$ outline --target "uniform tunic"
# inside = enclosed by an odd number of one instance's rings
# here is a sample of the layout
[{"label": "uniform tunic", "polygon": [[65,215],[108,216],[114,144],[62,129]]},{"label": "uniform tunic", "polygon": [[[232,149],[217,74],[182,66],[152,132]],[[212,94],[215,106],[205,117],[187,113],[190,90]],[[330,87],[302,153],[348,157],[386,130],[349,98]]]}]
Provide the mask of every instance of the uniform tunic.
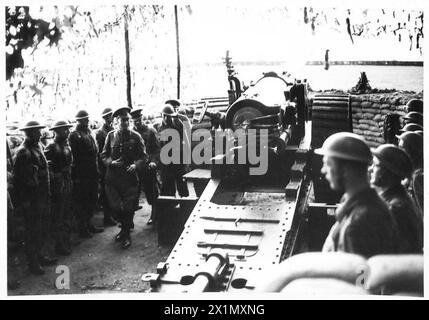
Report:
[{"label": "uniform tunic", "polygon": [[375,190],[368,188],[356,194],[348,199],[343,198],[336,212],[336,222],[331,229],[323,247],[322,251],[338,251],[358,254],[368,258],[374,255],[393,253],[395,248],[394,239],[396,230],[394,221],[385,202],[379,197]]},{"label": "uniform tunic", "polygon": [[[105,180],[106,192],[107,197],[112,210],[116,211],[124,227],[128,229],[132,221],[132,215],[138,205],[138,178],[136,172],[127,172],[127,167],[135,163],[137,170],[141,170],[147,161],[147,157],[143,140],[139,134],[131,130],[123,131],[116,130],[109,133],[101,156],[104,163],[107,168]],[[111,162],[120,159],[124,162],[120,167],[111,166]]]},{"label": "uniform tunic", "polygon": [[48,164],[43,152],[41,144],[33,142],[26,138],[18,149],[17,149],[13,166],[13,183],[15,192],[17,208],[23,213],[25,228],[25,238],[26,252],[29,258],[30,262],[35,262],[42,254],[42,250],[48,231],[50,216],[49,212],[50,198],[49,175]]},{"label": "uniform tunic", "polygon": [[[148,163],[153,162],[159,167],[160,163],[160,149],[161,147],[155,129],[149,127],[144,124],[141,129],[134,128],[134,131],[138,132],[142,137],[146,147],[146,151],[148,155]],[[151,170],[146,166],[141,170],[139,172],[140,186],[143,190],[145,192],[146,198],[149,204],[152,205],[159,194],[159,185],[157,177],[156,169]]]},{"label": "uniform tunic", "polygon": [[73,156],[72,177],[74,184],[74,201],[76,213],[81,228],[85,228],[89,223],[92,216],[95,210],[98,198],[98,183],[97,148],[96,143],[89,129],[86,130],[77,125],[76,130],[70,133],[69,141],[72,151]]},{"label": "uniform tunic", "polygon": [[421,254],[423,245],[423,229],[421,216],[412,199],[402,185],[400,185],[383,191],[380,195],[387,203],[396,223],[398,231],[396,242],[397,246],[396,253],[401,254]]},{"label": "uniform tunic", "polygon": [[71,177],[71,169],[73,157],[70,146],[67,139],[63,141],[56,139],[48,145],[45,150],[45,155],[48,161],[51,175],[52,213],[54,238],[55,236],[56,245],[69,247],[72,224],[72,199],[73,183]]}]

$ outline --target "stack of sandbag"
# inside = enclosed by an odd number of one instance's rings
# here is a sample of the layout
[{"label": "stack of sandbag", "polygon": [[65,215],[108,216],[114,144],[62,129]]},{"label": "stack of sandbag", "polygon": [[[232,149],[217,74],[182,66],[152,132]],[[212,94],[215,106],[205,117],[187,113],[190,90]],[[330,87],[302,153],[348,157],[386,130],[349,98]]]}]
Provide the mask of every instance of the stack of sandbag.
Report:
[{"label": "stack of sandbag", "polygon": [[385,143],[383,135],[384,122],[386,115],[391,113],[398,114],[402,122],[402,117],[406,115],[406,110],[405,106],[408,100],[417,95],[401,94],[397,92],[392,94],[371,94],[351,96],[352,120],[353,132],[363,136],[371,147],[376,147],[381,144]]}]

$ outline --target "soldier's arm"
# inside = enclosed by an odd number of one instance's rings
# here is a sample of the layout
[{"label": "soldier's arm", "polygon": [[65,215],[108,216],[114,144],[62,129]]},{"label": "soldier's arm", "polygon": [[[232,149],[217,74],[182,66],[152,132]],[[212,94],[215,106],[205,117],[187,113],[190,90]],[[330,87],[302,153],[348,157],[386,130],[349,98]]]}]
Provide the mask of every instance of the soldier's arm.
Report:
[{"label": "soldier's arm", "polygon": [[24,149],[19,149],[16,155],[15,161],[13,167],[13,172],[14,180],[17,186],[26,190],[21,190],[29,192],[28,190],[38,186],[39,183],[37,173],[38,169],[37,166],[34,166],[31,160],[31,155],[29,151]]},{"label": "soldier's arm", "polygon": [[150,129],[150,133],[148,141],[148,151],[150,155],[150,162],[154,162],[158,167],[160,163],[160,155],[161,145],[156,133],[154,129]]},{"label": "soldier's arm", "polygon": [[101,159],[103,163],[106,167],[109,167],[112,162],[111,153],[112,153],[111,146],[112,133],[109,133],[107,136],[105,141],[103,150],[101,154]]},{"label": "soldier's arm", "polygon": [[142,170],[147,163],[148,159],[148,155],[147,155],[144,141],[140,135],[136,133],[137,140],[136,144],[135,157],[135,163],[136,167],[138,170]]}]

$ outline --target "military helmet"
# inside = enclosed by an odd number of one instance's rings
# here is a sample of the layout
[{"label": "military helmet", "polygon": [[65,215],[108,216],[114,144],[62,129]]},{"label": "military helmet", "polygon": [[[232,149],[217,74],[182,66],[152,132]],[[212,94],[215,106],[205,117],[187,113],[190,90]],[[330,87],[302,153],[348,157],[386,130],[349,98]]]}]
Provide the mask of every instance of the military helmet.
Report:
[{"label": "military helmet", "polygon": [[23,126],[18,129],[22,131],[33,129],[37,129],[35,128],[41,129],[46,127],[47,126],[40,124],[38,121],[32,120],[30,121],[29,121]]},{"label": "military helmet", "polygon": [[165,100],[165,104],[168,104],[172,106],[176,109],[177,108],[181,105],[180,101],[176,99],[170,99],[166,101]]},{"label": "military helmet", "polygon": [[131,108],[127,107],[120,107],[116,108],[113,112],[112,117],[115,118],[115,117],[120,115],[124,113],[125,111],[125,113],[129,113],[131,110]]},{"label": "military helmet", "polygon": [[75,118],[76,120],[80,120],[84,119],[89,118],[89,115],[87,111],[85,110],[80,110],[76,113]]},{"label": "military helmet", "polygon": [[53,130],[64,127],[72,127],[73,125],[68,122],[63,120],[58,120],[60,121],[55,122],[53,126],[50,128],[49,129],[49,130]]},{"label": "military helmet", "polygon": [[166,104],[162,110],[162,115],[172,116],[171,117],[177,116],[177,114],[174,109],[172,105],[168,104]]},{"label": "military helmet", "polygon": [[414,123],[416,124],[423,125],[423,116],[421,113],[413,111],[409,112],[404,116],[404,119],[409,120],[409,123]]},{"label": "military helmet", "polygon": [[108,108],[106,108],[103,110],[101,115],[102,117],[103,118],[107,116],[112,114],[113,112],[112,108],[106,107]]},{"label": "military helmet", "polygon": [[324,155],[346,160],[354,161],[362,163],[369,164],[372,162],[372,155],[370,150],[364,139],[359,136],[359,135],[348,132],[340,132],[332,135],[327,138],[323,144],[321,148],[315,150],[316,154]]},{"label": "military helmet", "polygon": [[421,125],[413,123],[408,123],[399,131],[402,132],[413,132],[419,130],[423,131],[423,127]]},{"label": "military helmet", "polygon": [[415,111],[416,112],[423,113],[423,101],[418,99],[412,99],[406,104],[407,112]]},{"label": "military helmet", "polygon": [[402,149],[392,144],[384,144],[372,150],[373,155],[378,158],[382,165],[389,170],[401,178],[405,178],[410,176],[412,172],[412,163],[409,155]]},{"label": "military helmet", "polygon": [[137,119],[141,118],[142,114],[143,107],[141,106],[137,106],[139,107],[133,108],[130,112],[130,116],[131,114],[132,119]]},{"label": "military helmet", "polygon": [[412,150],[422,152],[423,150],[423,136],[422,136],[415,132],[411,132],[407,131],[400,134],[402,135],[397,135],[397,139],[402,140],[403,146],[404,148],[407,152]]},{"label": "military helmet", "polygon": [[423,138],[423,130],[417,130],[415,131],[414,132],[422,136]]}]

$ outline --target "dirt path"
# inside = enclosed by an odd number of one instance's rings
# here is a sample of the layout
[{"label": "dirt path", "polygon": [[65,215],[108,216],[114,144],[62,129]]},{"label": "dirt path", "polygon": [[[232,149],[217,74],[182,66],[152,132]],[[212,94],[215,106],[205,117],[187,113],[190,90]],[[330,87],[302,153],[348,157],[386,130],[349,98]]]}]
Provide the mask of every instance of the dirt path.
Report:
[{"label": "dirt path", "polygon": [[[157,232],[153,226],[146,225],[151,207],[142,199],[142,209],[137,212],[134,219],[135,227],[131,235],[133,243],[129,250],[122,250],[119,244],[114,242],[113,238],[119,231],[119,227],[109,227],[102,233],[94,235],[92,238],[83,240],[76,238],[72,254],[67,257],[61,257],[57,263],[68,267],[70,271],[70,289],[56,289],[55,282],[60,273],[56,274],[56,266],[45,267],[46,274],[42,276],[36,276],[29,274],[25,262],[25,258],[21,252],[11,254],[8,258],[8,281],[18,280],[18,288],[8,288],[8,295],[22,295],[96,293],[145,292],[149,288],[149,284],[141,281],[141,276],[147,272],[156,272],[156,265],[160,262],[166,260],[173,246],[158,246]],[[94,217],[95,225],[101,225],[103,215],[99,213]]]}]

